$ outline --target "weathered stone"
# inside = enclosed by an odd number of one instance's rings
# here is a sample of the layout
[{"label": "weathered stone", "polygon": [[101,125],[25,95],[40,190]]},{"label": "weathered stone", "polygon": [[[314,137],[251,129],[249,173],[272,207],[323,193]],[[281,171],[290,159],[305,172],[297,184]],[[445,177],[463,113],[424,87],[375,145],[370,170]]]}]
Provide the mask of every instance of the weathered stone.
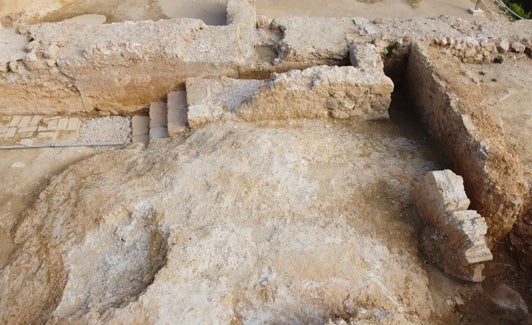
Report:
[{"label": "weathered stone", "polygon": [[187,87],[186,97],[188,108],[188,123],[191,128],[197,128],[207,123],[215,120],[231,118],[238,108],[245,102],[250,100],[255,92],[263,85],[263,81],[248,79],[250,80],[242,80],[222,77],[213,79],[193,78],[187,79],[186,89]]},{"label": "weathered stone", "polygon": [[512,42],[511,47],[512,51],[518,53],[524,53],[526,49],[526,46],[519,42]]},{"label": "weathered stone", "polygon": [[498,45],[498,49],[502,51],[503,52],[507,52],[509,50],[510,46],[508,40],[504,39],[500,41]]},{"label": "weathered stone", "polygon": [[[388,108],[391,101],[391,94],[393,90],[393,83],[381,70],[375,69],[364,70],[353,67],[340,67],[319,66],[299,71],[295,70],[285,73],[277,74],[255,93],[252,98],[237,110],[237,115],[241,118],[248,121],[257,120],[274,120],[300,118],[323,118],[332,117],[342,119],[350,118],[365,119],[386,118],[388,114]],[[335,104],[335,109],[329,104],[334,100]]]},{"label": "weathered stone", "polygon": [[[434,319],[434,306],[427,272],[416,250],[416,228],[396,219],[402,205],[380,206],[389,204],[389,194],[367,201],[367,195],[383,194],[381,186],[391,195],[411,196],[411,184],[421,169],[433,164],[405,137],[389,137],[386,132],[370,130],[361,133],[350,123],[332,123],[328,121],[300,121],[287,126],[229,122],[209,125],[192,133],[184,140],[171,139],[153,144],[148,151],[139,145],[99,153],[70,167],[52,179],[12,232],[15,248],[8,264],[0,269],[1,296],[0,321],[8,324],[15,314],[17,323],[146,324],[167,323],[229,324],[237,317],[245,323],[278,323],[288,319],[292,322],[318,324],[331,315],[331,310],[345,310],[346,306],[365,306],[389,312],[389,324],[425,324]],[[406,151],[413,153],[409,159],[396,159]],[[364,155],[369,140],[371,155]],[[373,166],[361,174],[360,169],[368,165]],[[371,217],[361,206],[372,209]]]},{"label": "weathered stone", "polygon": [[186,91],[175,91],[169,93],[167,97],[168,121],[168,132],[169,136],[173,136],[185,132],[188,126],[187,108]]},{"label": "weathered stone", "polygon": [[158,139],[165,138],[169,136],[167,127],[159,126],[155,126],[157,127],[150,127],[149,136],[150,141],[152,141]]},{"label": "weathered stone", "polygon": [[482,282],[484,279],[482,272],[485,267],[483,263],[469,264],[463,264],[462,257],[449,251],[453,249],[449,244],[449,238],[437,229],[431,226],[428,226],[423,229],[420,240],[422,250],[425,257],[429,262],[448,274],[467,281],[476,282]]},{"label": "weathered stone", "polygon": [[167,104],[164,102],[154,102],[150,104],[149,112],[150,124],[150,128],[157,127],[166,127],[167,125],[167,113],[168,115]]},{"label": "weathered stone", "polygon": [[227,0],[227,24],[234,24],[239,26],[244,29],[253,30],[256,28],[256,21],[255,0]]},{"label": "weathered stone", "polygon": [[150,120],[148,116],[138,115],[136,115],[132,117],[132,136],[136,136],[145,135],[149,134],[149,130]]},{"label": "weathered stone", "polygon": [[419,187],[417,193],[417,205],[422,215],[427,218],[433,224],[445,224],[449,221],[443,219],[449,214],[455,211],[462,211],[468,209],[470,202],[465,192],[463,182],[463,178],[449,170],[427,173],[423,178],[422,182]]},{"label": "weathered stone", "polygon": [[435,263],[448,273],[466,280],[479,282],[483,280],[481,272],[484,266],[479,266],[479,263],[494,259],[483,237],[487,234],[487,226],[484,219],[476,211],[467,210],[470,202],[466,195],[461,177],[449,170],[428,172],[416,189],[416,203],[421,216],[430,224],[423,238],[426,253],[434,260],[441,259]]},{"label": "weathered stone", "polygon": [[384,67],[381,56],[380,55],[373,44],[354,44],[351,48],[349,57],[352,65],[363,70],[370,69],[375,69],[379,71],[383,71]]},{"label": "weathered stone", "polygon": [[[438,65],[431,61],[432,49],[420,44],[415,44],[411,49],[407,71],[407,77],[412,95],[416,100],[416,106],[423,122],[450,158],[456,171],[464,176],[465,188],[475,210],[485,217],[488,225],[488,238],[498,239],[510,232],[523,207],[527,189],[521,165],[515,156],[508,151],[504,142],[502,133],[490,117],[479,113],[485,110],[482,106],[482,98],[477,87],[466,85],[457,78],[461,63],[455,58],[447,58],[453,62],[438,61]],[[451,90],[467,93],[467,97],[460,98]],[[470,115],[464,119],[463,114]],[[484,144],[489,144],[489,148]],[[473,96],[476,100],[472,101]]]}]

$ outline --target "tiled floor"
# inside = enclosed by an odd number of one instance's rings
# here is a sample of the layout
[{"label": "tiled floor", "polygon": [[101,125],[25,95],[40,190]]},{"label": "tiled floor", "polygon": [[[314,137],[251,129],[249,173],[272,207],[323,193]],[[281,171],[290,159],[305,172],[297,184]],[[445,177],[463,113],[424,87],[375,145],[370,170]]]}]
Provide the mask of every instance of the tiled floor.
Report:
[{"label": "tiled floor", "polygon": [[0,145],[30,144],[33,143],[54,143],[77,142],[79,135],[79,131],[82,121],[79,117],[69,117],[55,116],[55,117],[35,115],[18,115],[16,116],[8,116],[0,117]]}]

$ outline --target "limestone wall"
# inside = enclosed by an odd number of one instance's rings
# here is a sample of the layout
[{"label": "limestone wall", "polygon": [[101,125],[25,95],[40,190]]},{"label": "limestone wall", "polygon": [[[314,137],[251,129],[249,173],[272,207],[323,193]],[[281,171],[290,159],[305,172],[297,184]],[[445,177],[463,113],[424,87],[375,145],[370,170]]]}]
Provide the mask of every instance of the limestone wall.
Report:
[{"label": "limestone wall", "polygon": [[[90,111],[97,109],[121,113],[125,113],[141,109],[151,101],[162,98],[183,83],[187,77],[221,75],[238,77],[238,67],[246,63],[250,55],[249,48],[241,47],[240,27],[235,25],[214,27],[206,26],[201,20],[182,19],[146,22],[92,26],[73,26],[67,23],[35,25],[29,28],[26,34],[30,41],[26,46],[29,53],[22,59],[11,63],[0,65],[7,68],[0,72],[0,92],[7,95],[0,98],[0,111],[4,113],[29,113],[37,111],[44,113],[66,111]],[[83,39],[78,35],[87,35]]]},{"label": "limestone wall", "polygon": [[459,79],[460,63],[456,57],[449,62],[439,61],[435,64],[430,55],[436,55],[437,51],[417,43],[411,48],[407,72],[407,77],[411,94],[416,100],[417,110],[427,128],[451,160],[455,171],[464,177],[466,191],[472,202],[472,207],[485,217],[489,227],[488,234],[491,238],[498,239],[507,234],[522,211],[526,192],[526,184],[519,161],[506,148],[502,135],[502,131],[484,111],[478,89],[461,84]]},{"label": "limestone wall", "polygon": [[[349,52],[352,44],[373,43],[383,57],[393,56],[399,48],[406,48],[414,41],[431,42],[466,61],[484,62],[500,55],[519,58],[530,54],[532,50],[532,22],[500,23],[473,23],[450,17],[431,19],[417,18],[405,21],[391,19],[373,20],[362,18],[336,18],[290,17],[274,19],[271,25],[257,29],[254,2],[247,0],[228,0],[228,26],[207,26],[199,20],[185,19],[117,23],[92,26],[75,25],[65,22],[18,27],[18,31],[0,28],[0,37],[10,40],[0,46],[0,93],[5,94],[0,100],[0,113],[9,114],[78,112],[101,111],[115,113],[126,113],[146,108],[151,101],[164,100],[167,93],[183,86],[187,77],[250,77],[325,64],[349,64]],[[268,48],[272,53],[265,57],[254,51],[259,47]]]}]

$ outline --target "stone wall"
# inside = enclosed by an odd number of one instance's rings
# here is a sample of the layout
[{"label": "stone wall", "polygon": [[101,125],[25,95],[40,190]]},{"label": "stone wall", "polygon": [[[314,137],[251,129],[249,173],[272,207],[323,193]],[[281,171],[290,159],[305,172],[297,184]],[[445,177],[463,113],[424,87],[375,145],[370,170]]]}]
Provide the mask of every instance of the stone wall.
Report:
[{"label": "stone wall", "polygon": [[200,19],[179,19],[96,25],[81,25],[69,22],[49,23],[18,27],[17,34],[12,30],[0,28],[0,36],[5,37],[10,41],[1,47],[10,47],[9,43],[16,43],[16,49],[12,46],[0,54],[0,92],[5,95],[0,100],[0,113],[17,114],[103,111],[113,113],[128,113],[143,109],[152,101],[165,99],[167,93],[184,86],[186,78],[198,76],[206,77],[219,76],[238,77],[241,70],[252,65],[254,46],[255,14],[253,1],[235,1],[228,1],[228,26],[207,26]]},{"label": "stone wall", "polygon": [[[277,18],[267,27],[257,28],[254,2],[249,0],[232,0],[227,3],[228,26],[206,26],[201,20],[183,19],[118,23],[92,26],[74,25],[68,22],[39,24],[28,27],[20,26],[17,31],[0,27],[0,37],[11,40],[0,46],[0,92],[5,95],[0,100],[0,114],[18,114],[104,111],[112,113],[128,113],[145,108],[153,101],[164,100],[167,93],[183,87],[185,80],[190,77],[210,77],[255,78],[274,72],[283,72],[293,69],[303,69],[316,65],[349,65],[349,51],[353,44],[372,43],[383,57],[394,56],[399,48],[407,48],[414,41],[430,42],[447,49],[449,54],[456,55],[465,61],[485,62],[500,55],[519,59],[531,54],[532,48],[532,23],[527,21],[508,24],[467,22],[457,18],[416,18],[405,21],[392,19],[338,18],[294,17]],[[254,51],[262,47],[272,52],[265,57]]]},{"label": "stone wall", "polygon": [[483,262],[492,260],[493,256],[486,244],[485,237],[487,230],[486,220],[473,210],[469,210],[470,201],[464,191],[463,178],[449,170],[431,171],[425,175],[416,188],[416,203],[419,212],[427,224],[422,235],[421,242],[427,258],[440,267],[447,273],[465,280],[476,282],[483,282],[482,271],[484,267]]},{"label": "stone wall", "polygon": [[[499,239],[509,232],[522,211],[526,196],[526,184],[519,160],[507,150],[502,135],[502,131],[485,112],[482,106],[478,89],[461,84],[458,77],[460,62],[455,58],[448,62],[439,61],[437,66],[430,57],[437,52],[428,46],[416,44],[411,49],[408,63],[407,78],[412,97],[416,99],[417,111],[429,131],[450,159],[456,172],[464,177],[466,191],[472,202],[472,207],[485,217],[489,227],[488,234],[492,239]],[[462,92],[457,96],[456,91]]]},{"label": "stone wall", "polygon": [[239,119],[249,121],[329,118],[366,120],[370,119],[387,118],[394,84],[384,73],[382,61],[374,46],[365,44],[352,46],[351,56],[354,66],[317,66],[301,70],[292,70],[284,73],[274,74],[271,79],[263,81],[235,79],[222,77],[213,79],[195,78],[188,79],[186,85],[187,90],[188,120],[190,127],[195,128],[216,120]]}]

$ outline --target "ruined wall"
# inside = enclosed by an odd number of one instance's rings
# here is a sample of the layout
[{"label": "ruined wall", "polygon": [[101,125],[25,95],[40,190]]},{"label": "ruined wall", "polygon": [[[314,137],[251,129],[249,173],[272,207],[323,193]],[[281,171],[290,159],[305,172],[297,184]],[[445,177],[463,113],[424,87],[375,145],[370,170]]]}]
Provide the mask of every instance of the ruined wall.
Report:
[{"label": "ruined wall", "polygon": [[[501,130],[483,110],[479,91],[473,87],[469,87],[459,81],[460,62],[455,58],[449,58],[450,62],[441,59],[437,65],[433,60],[438,50],[416,43],[411,49],[407,72],[407,79],[412,96],[416,99],[416,105],[423,122],[431,134],[438,142],[451,160],[455,171],[464,177],[466,190],[472,202],[472,207],[485,217],[489,227],[488,234],[492,239],[498,239],[507,234],[522,211],[527,187],[519,161],[506,149]],[[449,81],[453,79],[454,85]]]},{"label": "ruined wall", "polygon": [[[26,46],[29,52],[24,58],[8,65],[0,74],[0,91],[5,94],[0,101],[2,113],[34,113],[37,106],[42,113],[66,111],[90,111],[96,108],[117,113],[125,113],[141,109],[152,100],[165,97],[166,93],[178,87],[187,77],[217,75],[238,76],[238,65],[246,64],[247,49],[240,46],[239,26],[208,27],[201,20],[183,19],[179,20],[91,26],[73,26],[65,23],[36,25],[29,28],[27,34],[29,42]],[[76,35],[88,35],[80,40]],[[224,42],[218,42],[219,38],[224,38]]]},{"label": "ruined wall", "polygon": [[[257,29],[253,1],[232,0],[227,3],[228,26],[207,26],[199,20],[185,19],[133,22],[92,26],[73,25],[67,22],[18,27],[18,32],[0,27],[0,37],[16,39],[17,49],[2,45],[0,53],[0,92],[5,95],[0,100],[0,112],[5,114],[87,112],[97,110],[113,113],[127,113],[146,108],[151,101],[164,100],[167,93],[183,86],[185,78],[220,76],[246,78],[268,77],[270,73],[306,68],[316,65],[349,64],[349,50],[353,44],[373,43],[382,56],[393,56],[397,49],[416,41],[435,43],[464,60],[479,58],[484,62],[504,53],[523,57],[532,50],[532,22],[520,22],[504,24],[492,23],[473,23],[450,17],[434,19],[417,18],[406,21],[391,19],[369,20],[365,18],[333,18],[293,17],[277,18],[268,26]],[[267,56],[261,56],[257,48],[269,51]]]}]

